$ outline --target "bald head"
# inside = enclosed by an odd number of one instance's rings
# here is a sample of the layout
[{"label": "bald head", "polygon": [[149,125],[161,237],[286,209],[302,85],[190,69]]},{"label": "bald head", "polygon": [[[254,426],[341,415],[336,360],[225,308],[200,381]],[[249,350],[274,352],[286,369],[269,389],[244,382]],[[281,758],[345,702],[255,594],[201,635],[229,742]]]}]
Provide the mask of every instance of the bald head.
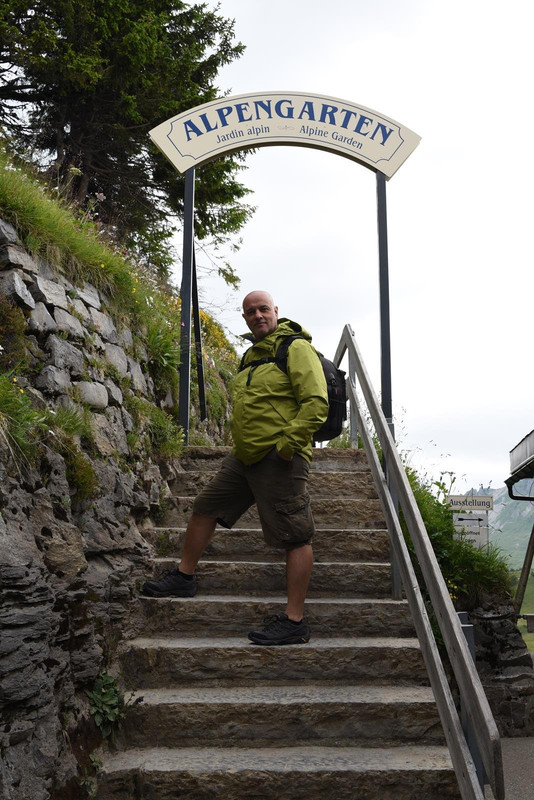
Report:
[{"label": "bald head", "polygon": [[247,294],[243,301],[243,316],[249,329],[257,340],[262,339],[276,329],[278,322],[278,308],[274,305],[274,301],[272,297],[268,292],[257,290]]}]

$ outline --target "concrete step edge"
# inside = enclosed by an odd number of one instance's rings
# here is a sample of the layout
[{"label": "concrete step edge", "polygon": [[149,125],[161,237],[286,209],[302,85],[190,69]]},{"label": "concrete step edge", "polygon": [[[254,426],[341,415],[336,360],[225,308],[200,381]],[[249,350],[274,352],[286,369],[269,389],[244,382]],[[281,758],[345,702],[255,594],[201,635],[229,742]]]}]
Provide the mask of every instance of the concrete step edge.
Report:
[{"label": "concrete step edge", "polygon": [[[237,561],[227,558],[224,559],[211,560],[200,560],[198,566],[201,568],[203,564],[213,566],[213,564],[226,565],[231,565],[239,564],[240,566],[249,565],[252,567],[273,566],[286,566],[282,563],[265,560],[251,560]],[[353,565],[355,567],[362,567],[366,566],[378,568],[379,567],[390,567],[390,561],[321,561],[314,563],[314,569],[318,568],[322,569],[330,567]],[[152,559],[152,563],[156,566],[164,566],[170,563],[172,567],[176,566],[176,559],[172,557],[157,557]]]},{"label": "concrete step edge", "polygon": [[377,747],[333,747],[310,746],[275,748],[204,747],[182,748],[136,748],[105,756],[102,771],[104,775],[131,770],[140,770],[144,772],[178,772],[209,773],[232,770],[243,771],[258,770],[270,772],[337,772],[388,773],[394,771],[453,771],[448,749],[444,746],[432,745],[409,744],[385,748]]},{"label": "concrete step edge", "polygon": [[[177,604],[202,602],[223,604],[234,602],[246,604],[266,602],[275,605],[279,604],[286,605],[287,597],[283,595],[267,594],[256,596],[244,595],[218,595],[214,594],[189,598],[172,597],[164,598],[157,598],[145,596],[140,597],[143,603],[173,603]],[[371,597],[338,597],[308,598],[306,602],[306,609],[315,604],[319,605],[362,606],[368,604],[383,606],[404,607],[409,611],[408,601],[404,599],[400,600],[395,600],[391,598],[377,598]]]},{"label": "concrete step edge", "polygon": [[335,685],[275,685],[260,683],[254,686],[147,688],[132,692],[130,705],[137,701],[145,707],[176,706],[194,705],[269,706],[276,705],[282,717],[284,707],[299,705],[340,705],[355,707],[362,705],[386,705],[391,706],[436,705],[431,687],[417,685],[401,686],[394,684],[365,685],[361,684]]},{"label": "concrete step edge", "polygon": [[[255,645],[242,636],[223,636],[215,638],[211,636],[185,637],[167,636],[147,637],[140,636],[129,640],[123,646],[125,650],[129,651],[137,649],[162,649],[173,650],[216,647],[218,649],[241,649],[245,648],[257,651],[267,650],[267,648]],[[337,636],[335,637],[318,637],[311,639],[308,644],[286,645],[281,648],[269,648],[269,652],[282,654],[288,650],[296,648],[303,651],[308,648],[317,649],[326,649],[330,648],[343,649],[369,649],[373,648],[380,649],[386,648],[392,650],[408,649],[421,650],[418,639],[411,637],[369,637]]]}]

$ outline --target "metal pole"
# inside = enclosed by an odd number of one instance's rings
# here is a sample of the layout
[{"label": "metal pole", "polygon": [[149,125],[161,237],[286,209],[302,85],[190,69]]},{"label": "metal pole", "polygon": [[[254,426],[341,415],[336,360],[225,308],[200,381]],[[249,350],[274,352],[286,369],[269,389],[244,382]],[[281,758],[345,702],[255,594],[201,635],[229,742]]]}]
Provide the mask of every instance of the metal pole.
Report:
[{"label": "metal pole", "polygon": [[198,297],[197,275],[196,266],[196,257],[193,249],[193,289],[192,298],[196,361],[200,412],[200,418],[203,422],[207,417],[206,398],[205,390],[204,367],[202,352],[202,337],[200,321],[200,313]]},{"label": "metal pole", "polygon": [[[358,448],[358,435],[356,415],[351,401],[349,403],[349,423],[350,445],[353,448]],[[350,350],[349,349],[348,364],[348,380],[356,387],[356,377],[354,363],[354,359]]]},{"label": "metal pole", "polygon": [[377,186],[377,213],[378,227],[379,261],[380,309],[381,349],[381,405],[387,421],[394,435],[392,427],[392,396],[391,363],[390,320],[388,262],[387,215],[386,194],[386,179],[384,174],[377,170],[376,174]]},{"label": "metal pole", "polygon": [[191,355],[190,351],[191,335],[191,303],[194,248],[194,192],[195,170],[192,166],[185,174],[184,219],[183,248],[183,266],[181,290],[181,333],[180,348],[181,354],[179,392],[179,421],[184,433],[184,442],[187,446],[189,440],[190,384]]},{"label": "metal pole", "polygon": [[[381,403],[383,412],[394,440],[395,438],[392,409],[391,349],[390,322],[389,284],[389,273],[387,219],[386,184],[385,175],[377,170],[376,174],[377,188],[377,214],[379,257],[380,315],[381,345]],[[392,551],[392,597],[399,600],[402,596],[402,582],[398,563]],[[392,482],[384,459],[384,471],[394,506],[398,509],[398,501],[395,487]]]},{"label": "metal pole", "polygon": [[514,606],[516,614],[520,614],[526,588],[531,570],[534,553],[534,525],[533,525],[530,536],[529,542],[527,548],[521,574],[514,599]]}]

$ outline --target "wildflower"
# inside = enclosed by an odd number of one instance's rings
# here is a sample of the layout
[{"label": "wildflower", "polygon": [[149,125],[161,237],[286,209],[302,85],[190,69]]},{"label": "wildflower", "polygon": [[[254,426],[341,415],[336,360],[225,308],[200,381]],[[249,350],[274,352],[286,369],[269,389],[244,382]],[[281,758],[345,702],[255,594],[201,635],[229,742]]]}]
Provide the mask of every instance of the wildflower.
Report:
[{"label": "wildflower", "polygon": [[17,378],[15,377],[13,377],[13,383],[17,383]]},{"label": "wildflower", "polygon": [[105,264],[104,263],[100,263],[102,264],[100,265],[102,269],[105,268]]},{"label": "wildflower", "polygon": [[135,293],[136,292],[136,288],[135,287],[132,289],[132,293]]},{"label": "wildflower", "polygon": [[24,394],[24,389],[20,388],[19,391],[21,394]]}]

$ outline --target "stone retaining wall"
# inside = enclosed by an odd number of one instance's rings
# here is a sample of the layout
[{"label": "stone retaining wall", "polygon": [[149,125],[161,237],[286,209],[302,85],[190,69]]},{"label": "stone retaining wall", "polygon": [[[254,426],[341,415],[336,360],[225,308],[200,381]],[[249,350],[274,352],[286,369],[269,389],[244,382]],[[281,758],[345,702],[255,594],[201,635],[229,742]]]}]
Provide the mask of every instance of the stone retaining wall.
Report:
[{"label": "stone retaining wall", "polygon": [[469,615],[470,622],[474,625],[477,669],[500,732],[502,736],[534,736],[534,672],[532,656],[528,651],[516,623],[516,616],[513,605],[474,609]]},{"label": "stone retaining wall", "polygon": [[[173,477],[177,462],[155,462],[149,455],[131,452],[128,436],[135,424],[123,401],[129,395],[155,404],[154,383],[147,368],[148,354],[140,334],[113,319],[110,300],[89,283],[78,287],[40,258],[35,260],[24,250],[13,227],[0,220],[0,291],[25,312],[30,371],[16,381],[37,407],[75,406],[90,410],[93,451],[85,453],[96,473],[98,486],[94,499],[73,504],[65,460],[59,452],[46,448],[39,463],[31,468],[15,467],[0,436],[0,796],[5,800],[41,800],[85,797],[77,779],[83,774],[80,766],[89,768],[88,751],[99,739],[88,710],[86,690],[110,660],[120,639],[135,634],[137,585],[146,573],[151,549],[142,535],[168,492],[167,481]],[[212,427],[207,438],[217,442],[225,433]]]}]

